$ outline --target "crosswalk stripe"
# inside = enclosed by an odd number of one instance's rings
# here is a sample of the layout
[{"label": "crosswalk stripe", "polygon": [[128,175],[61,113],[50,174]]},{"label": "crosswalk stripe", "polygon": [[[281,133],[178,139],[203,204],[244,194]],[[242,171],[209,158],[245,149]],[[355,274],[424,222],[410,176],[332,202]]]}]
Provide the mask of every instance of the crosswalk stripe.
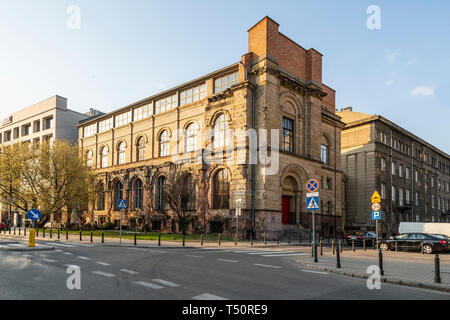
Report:
[{"label": "crosswalk stripe", "polygon": [[135,284],[142,286],[147,287],[158,290],[158,289],[162,289],[165,287],[161,286],[147,282],[142,281],[138,281],[136,282],[132,282]]},{"label": "crosswalk stripe", "polygon": [[92,273],[103,276],[108,277],[115,277],[116,275],[109,273],[107,273],[99,271],[93,271]]},{"label": "crosswalk stripe", "polygon": [[203,294],[192,297],[193,300],[227,300],[229,299],[208,293],[203,293]]},{"label": "crosswalk stripe", "polygon": [[313,273],[317,274],[321,274],[328,275],[328,273],[326,272],[317,271],[307,270],[299,270],[302,272]]},{"label": "crosswalk stripe", "polygon": [[239,261],[224,259],[217,259],[218,261],[229,262],[233,263],[237,263]]},{"label": "crosswalk stripe", "polygon": [[57,243],[45,243],[47,245],[54,246],[65,247],[74,248],[77,246],[72,245]]},{"label": "crosswalk stripe", "polygon": [[41,261],[50,263],[54,263],[58,261],[57,260],[49,259],[41,259]]},{"label": "crosswalk stripe", "polygon": [[138,272],[127,269],[120,269],[121,272],[127,273],[133,275],[138,274]]},{"label": "crosswalk stripe", "polygon": [[288,254],[277,254],[261,255],[264,257],[276,257],[293,256],[306,256],[311,254],[303,253],[290,253]]},{"label": "crosswalk stripe", "polygon": [[78,256],[79,259],[86,260],[90,260],[92,259],[88,257]]},{"label": "crosswalk stripe", "polygon": [[181,286],[177,284],[172,282],[160,279],[152,279],[152,281],[160,284],[165,286],[172,287],[176,287]]},{"label": "crosswalk stripe", "polygon": [[110,264],[109,263],[101,262],[97,262],[95,263],[103,266],[110,266]]},{"label": "crosswalk stripe", "polygon": [[252,255],[257,255],[270,254],[274,254],[289,253],[293,253],[295,252],[283,251],[261,251],[259,252],[247,253],[245,254]]},{"label": "crosswalk stripe", "polygon": [[253,265],[258,266],[272,268],[276,268],[278,269],[282,267],[277,266],[268,265],[262,264],[255,264]]}]

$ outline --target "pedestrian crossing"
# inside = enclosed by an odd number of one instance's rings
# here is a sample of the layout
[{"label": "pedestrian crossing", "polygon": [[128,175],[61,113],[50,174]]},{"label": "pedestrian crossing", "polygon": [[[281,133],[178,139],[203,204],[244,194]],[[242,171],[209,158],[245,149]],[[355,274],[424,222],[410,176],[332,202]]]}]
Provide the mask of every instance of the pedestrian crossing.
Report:
[{"label": "pedestrian crossing", "polygon": [[[241,249],[225,249],[205,248],[194,252],[196,253],[205,253],[209,254],[222,253],[228,253],[248,255],[254,256],[271,257],[289,257],[302,256],[306,256],[311,255],[308,253],[292,251],[275,250],[255,249],[251,250]],[[192,250],[191,253],[194,253]]]}]

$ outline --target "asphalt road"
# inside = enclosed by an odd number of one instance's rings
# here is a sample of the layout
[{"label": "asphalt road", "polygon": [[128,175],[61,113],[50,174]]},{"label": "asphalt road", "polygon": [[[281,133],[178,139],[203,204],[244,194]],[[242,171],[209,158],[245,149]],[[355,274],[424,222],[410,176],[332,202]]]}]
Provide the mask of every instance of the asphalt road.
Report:
[{"label": "asphalt road", "polygon": [[[241,249],[141,248],[115,247],[61,242],[52,244],[58,249],[53,251],[39,252],[2,252],[0,258],[0,299],[99,299],[210,300],[228,299],[232,300],[339,299],[395,300],[400,299],[439,299],[450,300],[450,294],[421,289],[382,283],[381,290],[369,290],[366,285],[366,280],[310,270],[295,263],[294,259],[300,254],[310,255],[308,253],[286,252],[275,249]],[[69,276],[66,272],[68,265],[80,266],[81,273],[81,290],[68,290],[66,283]]]}]

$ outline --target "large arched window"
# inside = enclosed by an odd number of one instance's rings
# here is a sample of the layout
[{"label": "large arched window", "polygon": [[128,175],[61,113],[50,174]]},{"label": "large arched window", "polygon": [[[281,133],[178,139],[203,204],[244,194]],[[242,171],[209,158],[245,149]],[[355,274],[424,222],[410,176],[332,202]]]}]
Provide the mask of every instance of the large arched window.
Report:
[{"label": "large arched window", "polygon": [[125,164],[125,151],[126,149],[125,142],[121,142],[118,146],[118,165],[122,165]]},{"label": "large arched window", "polygon": [[321,162],[325,164],[329,164],[330,163],[329,160],[329,143],[327,138],[323,135],[322,134],[321,141]]},{"label": "large arched window", "polygon": [[165,199],[164,195],[165,191],[164,189],[165,185],[165,177],[160,177],[157,179],[156,188],[156,197],[155,201],[156,205],[156,210],[161,211],[163,211],[165,207]]},{"label": "large arched window", "polygon": [[144,137],[140,137],[137,142],[136,149],[137,154],[136,155],[136,161],[141,161],[145,160],[145,142]]},{"label": "large arched window", "polygon": [[229,143],[229,131],[228,116],[225,114],[220,114],[216,119],[214,123],[213,132],[213,147],[216,148],[227,146]]},{"label": "large arched window", "polygon": [[87,166],[91,167],[93,163],[93,154],[92,150],[89,150],[86,155],[86,162]]},{"label": "large arched window", "polygon": [[229,209],[230,187],[229,179],[227,170],[223,169],[215,173],[214,180],[214,184],[213,209]]},{"label": "large arched window", "polygon": [[114,206],[115,210],[119,211],[120,209],[118,208],[119,200],[122,200],[123,198],[123,184],[119,181],[118,180],[114,186]]},{"label": "large arched window", "polygon": [[136,179],[133,185],[133,205],[134,209],[143,209],[143,185],[141,180],[140,179]]},{"label": "large arched window", "polygon": [[108,152],[109,154],[108,146],[107,148],[106,146],[101,149],[101,168],[105,168],[108,167]]},{"label": "large arched window", "polygon": [[198,137],[197,139],[198,128],[196,123],[192,123],[186,128],[185,135],[185,152],[192,152],[197,150],[198,144]]},{"label": "large arched window", "polygon": [[161,157],[168,156],[169,154],[169,143],[170,139],[168,131],[166,131],[166,130],[162,132],[159,139],[159,156]]},{"label": "large arched window", "polygon": [[192,211],[196,209],[196,187],[195,182],[193,177],[191,173],[184,175],[181,182],[183,187],[182,189],[183,191],[181,195],[182,196],[181,203],[183,209],[188,211]]},{"label": "large arched window", "polygon": [[96,209],[99,211],[103,211],[105,208],[105,198],[104,189],[104,185],[103,183],[99,183],[97,189],[97,202]]}]

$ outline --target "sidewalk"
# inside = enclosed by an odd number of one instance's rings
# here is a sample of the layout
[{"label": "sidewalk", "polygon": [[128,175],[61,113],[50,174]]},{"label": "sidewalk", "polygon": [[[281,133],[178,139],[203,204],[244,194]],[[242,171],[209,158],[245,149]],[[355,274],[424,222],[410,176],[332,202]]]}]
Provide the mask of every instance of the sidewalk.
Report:
[{"label": "sidewalk", "polygon": [[43,251],[54,250],[54,247],[47,245],[38,244],[37,243],[35,247],[28,247],[28,244],[24,242],[20,243],[17,241],[0,240],[0,251]]},{"label": "sidewalk", "polygon": [[[450,253],[440,255],[440,270],[441,284],[434,283],[434,263],[435,255],[425,255],[413,252],[383,252],[383,262],[384,276],[381,276],[382,282],[398,284],[450,292]],[[336,268],[336,256],[329,252],[324,252],[324,256],[320,256],[320,250],[318,250],[318,263],[314,263],[311,256],[297,258],[296,260],[302,265],[313,269],[341,274],[354,277],[367,278],[372,274],[367,274],[367,268],[372,265],[378,266],[378,251],[374,250],[345,251],[341,256],[341,269]]]}]

